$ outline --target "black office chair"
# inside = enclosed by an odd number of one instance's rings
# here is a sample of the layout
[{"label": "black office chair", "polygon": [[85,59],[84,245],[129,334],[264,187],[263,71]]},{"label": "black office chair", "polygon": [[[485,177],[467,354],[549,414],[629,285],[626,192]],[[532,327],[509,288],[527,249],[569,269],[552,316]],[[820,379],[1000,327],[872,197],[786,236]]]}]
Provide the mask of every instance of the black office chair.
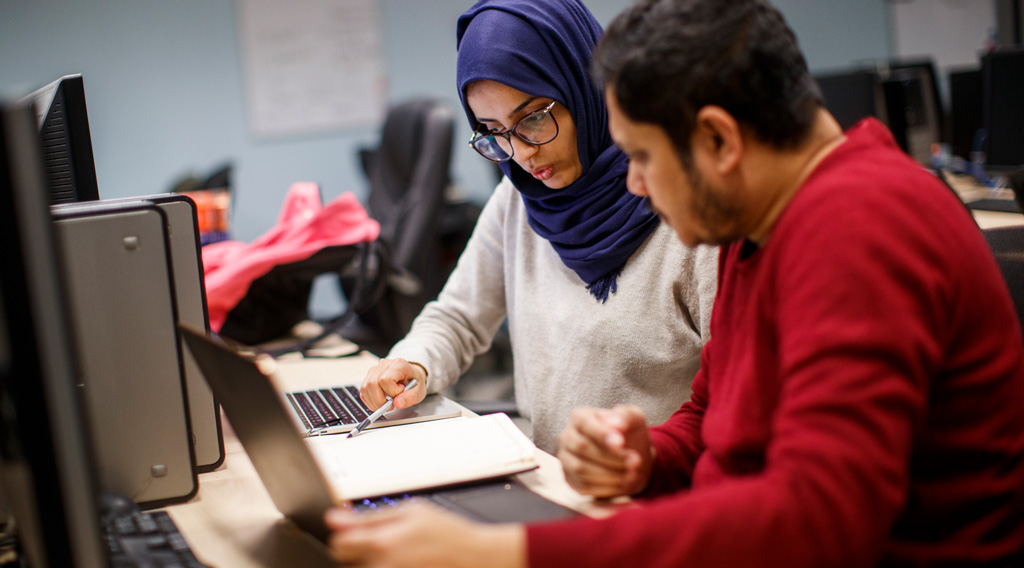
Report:
[{"label": "black office chair", "polygon": [[[390,250],[391,263],[387,286],[381,298],[338,333],[381,357],[409,330],[412,321],[426,303],[436,298],[447,276],[439,268],[439,223],[445,202],[445,190],[448,185],[454,130],[454,113],[445,103],[434,99],[418,98],[394,106],[387,112],[379,146],[360,150],[360,159],[369,183],[368,211],[381,225],[380,239]],[[356,281],[341,274],[342,292],[350,298],[353,294]]]},{"label": "black office chair", "polygon": [[[426,303],[436,298],[468,240],[481,208],[469,202],[446,202],[444,193],[448,184],[455,115],[443,102],[422,98],[407,101],[392,108],[387,114],[379,147],[360,150],[361,163],[370,185],[368,209],[371,216],[381,223],[381,240],[390,248],[392,270],[383,296],[368,310],[360,311],[356,319],[338,331],[341,335],[379,356],[385,356],[392,346],[408,332],[414,319]],[[500,399],[491,401],[466,401],[467,405],[481,414],[504,411],[514,417],[518,414],[510,393]],[[506,368],[507,334],[496,339],[493,355],[499,359],[501,371]],[[349,297],[359,296],[355,291],[356,280],[343,274],[341,280],[343,292]]]}]

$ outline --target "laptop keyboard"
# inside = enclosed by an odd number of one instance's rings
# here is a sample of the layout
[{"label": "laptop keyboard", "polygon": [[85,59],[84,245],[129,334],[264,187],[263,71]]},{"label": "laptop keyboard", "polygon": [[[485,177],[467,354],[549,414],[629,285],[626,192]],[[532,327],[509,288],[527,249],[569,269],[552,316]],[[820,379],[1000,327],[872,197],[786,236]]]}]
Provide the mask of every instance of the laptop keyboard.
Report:
[{"label": "laptop keyboard", "polygon": [[358,387],[352,385],[348,386],[299,392],[287,393],[287,398],[299,413],[304,425],[308,430],[312,430],[339,425],[355,425],[365,419],[371,412],[360,400]]},{"label": "laptop keyboard", "polygon": [[352,506],[355,512],[362,513],[382,510],[386,510],[407,505],[416,496],[406,493],[399,495],[394,495],[362,499],[353,501]]},{"label": "laptop keyboard", "polygon": [[454,506],[448,499],[438,498],[428,493],[420,494],[400,494],[368,498],[351,501],[352,509],[356,514],[362,514],[395,510],[400,510],[406,507],[426,502],[458,514],[465,514],[465,510]]},{"label": "laptop keyboard", "polygon": [[443,508],[460,515],[483,522],[500,523],[516,523],[573,517],[579,514],[575,511],[556,503],[530,490],[520,482],[506,477],[433,490],[362,499],[352,501],[352,510],[361,514],[415,506],[423,502]]}]

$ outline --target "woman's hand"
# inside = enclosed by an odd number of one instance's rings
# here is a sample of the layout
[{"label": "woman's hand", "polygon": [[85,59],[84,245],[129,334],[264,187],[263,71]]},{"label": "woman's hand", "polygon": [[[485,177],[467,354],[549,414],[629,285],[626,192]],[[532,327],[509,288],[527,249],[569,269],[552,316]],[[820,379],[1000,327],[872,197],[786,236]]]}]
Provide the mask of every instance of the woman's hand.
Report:
[{"label": "woman's hand", "polygon": [[[369,370],[360,387],[360,398],[370,409],[375,410],[384,405],[388,396],[393,397],[394,409],[405,409],[420,402],[426,397],[426,384],[427,378],[425,370],[420,365],[412,364],[403,359],[381,359],[378,364]],[[404,391],[405,384],[413,379],[417,379],[417,385],[408,391]]]},{"label": "woman's hand", "polygon": [[581,493],[603,498],[637,494],[646,487],[652,471],[654,456],[644,414],[640,408],[632,405],[618,405],[611,409],[578,408],[571,413],[568,426],[560,434],[557,456],[561,462],[568,484]]}]

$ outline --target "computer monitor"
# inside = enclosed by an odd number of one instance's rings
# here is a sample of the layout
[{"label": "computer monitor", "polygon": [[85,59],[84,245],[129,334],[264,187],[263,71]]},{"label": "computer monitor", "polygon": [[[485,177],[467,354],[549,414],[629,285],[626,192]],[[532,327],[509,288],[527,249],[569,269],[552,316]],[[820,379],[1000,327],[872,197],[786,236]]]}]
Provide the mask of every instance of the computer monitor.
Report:
[{"label": "computer monitor", "polygon": [[887,123],[883,92],[876,73],[873,69],[850,69],[817,74],[815,78],[823,96],[826,107],[837,121],[844,131],[853,126],[862,119],[869,116],[875,117]]},{"label": "computer monitor", "polygon": [[943,111],[933,64],[927,60],[888,61],[836,71],[814,74],[821,91],[827,108],[844,130],[871,115],[887,125],[900,147],[921,163],[929,163],[932,143],[943,140]]},{"label": "computer monitor", "polygon": [[982,57],[982,64],[984,99],[984,124],[986,132],[986,168],[993,170],[1012,170],[1024,165],[1024,105],[1020,96],[1024,91],[1024,48],[1002,49],[988,53]]},{"label": "computer monitor", "polygon": [[16,521],[19,544],[31,567],[88,567],[108,565],[101,537],[97,485],[93,474],[87,426],[76,390],[77,369],[55,243],[50,216],[38,132],[31,107],[26,104],[0,105],[0,260],[0,387],[0,499]]},{"label": "computer monitor", "polygon": [[38,126],[43,146],[43,156],[50,189],[50,202],[55,204],[99,199],[98,186],[88,119],[83,77],[79,74],[65,76],[26,96],[23,100],[32,102],[36,109]]}]

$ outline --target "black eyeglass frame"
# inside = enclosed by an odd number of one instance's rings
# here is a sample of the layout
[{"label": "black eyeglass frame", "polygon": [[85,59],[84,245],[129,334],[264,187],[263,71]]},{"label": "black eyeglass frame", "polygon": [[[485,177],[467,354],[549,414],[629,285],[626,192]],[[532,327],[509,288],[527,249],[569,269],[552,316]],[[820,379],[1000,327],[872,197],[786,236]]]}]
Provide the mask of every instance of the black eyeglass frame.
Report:
[{"label": "black eyeglass frame", "polygon": [[[472,148],[484,158],[496,163],[502,163],[511,160],[514,155],[514,147],[511,141],[511,136],[514,135],[518,139],[527,144],[534,146],[538,146],[550,143],[556,138],[560,132],[557,120],[554,115],[553,108],[557,101],[552,100],[549,104],[542,108],[527,114],[521,118],[510,128],[504,132],[496,133],[475,132],[469,143]],[[555,131],[553,136],[549,139],[543,142],[534,142],[526,139],[516,131],[519,125],[525,120],[538,114],[539,113],[547,113],[551,118],[555,126]],[[479,140],[489,137],[501,137],[507,140],[511,151],[506,159],[495,159],[488,156],[477,148],[476,144]]]}]

